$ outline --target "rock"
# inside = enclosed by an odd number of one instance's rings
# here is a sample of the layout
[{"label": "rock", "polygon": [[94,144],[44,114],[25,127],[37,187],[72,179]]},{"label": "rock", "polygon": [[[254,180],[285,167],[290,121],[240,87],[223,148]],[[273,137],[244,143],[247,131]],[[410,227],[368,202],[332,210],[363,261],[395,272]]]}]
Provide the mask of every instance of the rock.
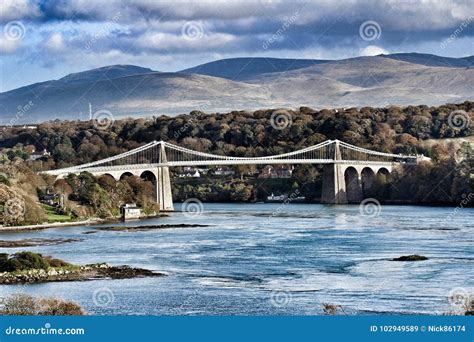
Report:
[{"label": "rock", "polygon": [[138,268],[133,268],[129,266],[112,266],[106,263],[100,263],[74,268],[49,268],[48,270],[40,269],[25,270],[21,273],[0,272],[0,284],[14,284],[31,283],[57,281],[80,281],[103,278],[120,279],[140,277],[150,277],[163,276],[166,274],[154,272],[150,270]]},{"label": "rock", "polygon": [[50,269],[48,272],[48,276],[54,276],[60,274],[58,273],[60,272],[55,269]]},{"label": "rock", "polygon": [[415,254],[413,255],[401,256],[397,258],[392,259],[392,261],[421,261],[428,260],[428,258],[427,257]]}]

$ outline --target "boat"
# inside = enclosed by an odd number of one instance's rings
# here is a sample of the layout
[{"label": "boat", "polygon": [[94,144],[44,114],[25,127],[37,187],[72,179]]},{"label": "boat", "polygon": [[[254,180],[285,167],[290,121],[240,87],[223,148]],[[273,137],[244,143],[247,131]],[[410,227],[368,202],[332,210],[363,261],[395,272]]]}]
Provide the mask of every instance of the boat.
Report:
[{"label": "boat", "polygon": [[267,196],[266,202],[269,203],[281,203],[287,200],[288,198],[288,196],[286,195],[274,195],[273,193],[269,196]]},{"label": "boat", "polygon": [[287,196],[289,195],[275,195],[272,193],[271,195],[267,197],[266,202],[267,203],[281,203],[285,202],[290,203],[300,203],[305,201],[306,197],[305,196],[301,196],[293,197],[293,195]]}]

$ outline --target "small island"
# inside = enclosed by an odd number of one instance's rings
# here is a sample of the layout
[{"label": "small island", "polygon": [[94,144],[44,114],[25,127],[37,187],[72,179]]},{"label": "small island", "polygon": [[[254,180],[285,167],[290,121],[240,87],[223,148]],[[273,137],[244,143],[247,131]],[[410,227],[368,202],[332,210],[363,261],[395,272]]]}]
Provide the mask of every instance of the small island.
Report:
[{"label": "small island", "polygon": [[71,264],[62,260],[27,251],[23,251],[14,254],[0,253],[0,284],[5,285],[28,283],[67,281],[81,281],[107,278],[112,279],[121,279],[141,277],[152,277],[163,276],[166,274],[151,271],[146,269],[129,267],[125,265],[119,266],[113,266],[106,263],[89,264],[81,266]]},{"label": "small island", "polygon": [[401,256],[397,258],[393,258],[392,261],[424,261],[429,259],[425,256],[420,255],[416,254],[411,255]]}]

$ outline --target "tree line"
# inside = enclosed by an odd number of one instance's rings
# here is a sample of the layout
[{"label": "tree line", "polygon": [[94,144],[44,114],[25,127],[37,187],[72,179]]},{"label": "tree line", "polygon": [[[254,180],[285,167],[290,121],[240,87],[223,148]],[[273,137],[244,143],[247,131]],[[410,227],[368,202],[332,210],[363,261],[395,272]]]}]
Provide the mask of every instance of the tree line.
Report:
[{"label": "tree line", "polygon": [[[423,163],[411,169],[397,171],[392,175],[391,185],[380,186],[380,193],[373,195],[384,199],[425,203],[459,203],[470,193],[474,192],[472,149],[468,143],[460,143],[458,139],[472,136],[474,102],[468,101],[460,104],[449,104],[433,107],[421,105],[417,106],[376,108],[372,107],[316,110],[306,107],[293,110],[278,111],[282,125],[274,120],[275,110],[241,111],[208,114],[197,111],[174,117],[164,115],[147,119],[126,119],[116,120],[106,129],[92,121],[53,121],[40,124],[34,129],[16,127],[6,128],[1,132],[0,148],[19,150],[32,144],[37,150],[45,149],[51,153],[51,157],[29,163],[34,170],[65,167],[93,161],[124,152],[154,140],[162,140],[198,151],[233,156],[261,156],[278,154],[292,151],[319,143],[329,139],[338,139],[361,147],[384,152],[410,154],[424,154],[432,159],[432,163]],[[222,187],[230,200],[250,200],[257,187],[248,182],[243,182],[241,177],[225,185],[202,186],[204,192],[211,193]],[[295,182],[300,185],[312,182],[317,186],[320,169],[312,168],[310,172],[306,166],[298,166],[290,183],[291,188]],[[175,191],[182,198],[187,192],[183,190],[187,185],[183,183]],[[239,170],[239,175],[245,173],[245,166]],[[230,195],[235,189],[238,195]],[[216,195],[207,198],[220,199]],[[19,151],[15,156],[22,158]],[[453,119],[453,114],[460,114]]]}]

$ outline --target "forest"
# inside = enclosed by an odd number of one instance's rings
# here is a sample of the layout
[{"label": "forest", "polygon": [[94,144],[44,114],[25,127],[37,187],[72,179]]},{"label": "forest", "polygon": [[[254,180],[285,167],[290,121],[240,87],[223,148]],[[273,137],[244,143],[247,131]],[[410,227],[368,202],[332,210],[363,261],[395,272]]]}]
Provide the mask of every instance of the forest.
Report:
[{"label": "forest", "polygon": [[[353,145],[384,152],[411,154],[424,154],[433,160],[394,171],[388,184],[380,184],[373,196],[387,203],[447,204],[457,206],[465,201],[466,196],[474,192],[474,161],[471,144],[461,140],[473,135],[473,102],[468,101],[460,104],[448,104],[436,107],[420,106],[373,108],[369,107],[314,110],[307,107],[291,110],[278,110],[280,122],[275,122],[274,115],[276,110],[269,109],[252,112],[242,111],[209,114],[198,111],[173,117],[164,115],[148,118],[127,118],[114,120],[105,127],[94,121],[52,121],[39,124],[35,127],[3,127],[0,134],[1,161],[4,165],[22,163],[33,171],[65,167],[93,161],[124,152],[154,140],[162,140],[199,151],[235,156],[262,156],[289,152],[316,144],[329,139],[338,139]],[[296,166],[291,179],[262,184],[248,176],[252,171],[250,166],[235,167],[235,176],[213,180],[206,177],[199,181],[172,180],[175,200],[183,200],[189,197],[196,197],[206,201],[244,201],[257,200],[276,190],[288,192],[297,188],[311,201],[317,200],[320,190],[321,168],[310,166]],[[118,186],[104,180],[93,180],[85,176],[80,179],[76,177],[62,181],[62,188],[68,188],[68,198],[93,206],[93,193],[85,193],[82,184],[95,184],[86,189],[103,189],[101,196],[108,198]],[[134,185],[130,181],[121,192],[120,200],[133,199],[133,186],[140,186],[143,193],[150,193],[150,189],[136,180]],[[47,151],[51,155],[34,160],[28,160],[32,150]],[[472,201],[467,201],[466,206],[473,206]],[[145,204],[144,196],[140,195]]]}]

